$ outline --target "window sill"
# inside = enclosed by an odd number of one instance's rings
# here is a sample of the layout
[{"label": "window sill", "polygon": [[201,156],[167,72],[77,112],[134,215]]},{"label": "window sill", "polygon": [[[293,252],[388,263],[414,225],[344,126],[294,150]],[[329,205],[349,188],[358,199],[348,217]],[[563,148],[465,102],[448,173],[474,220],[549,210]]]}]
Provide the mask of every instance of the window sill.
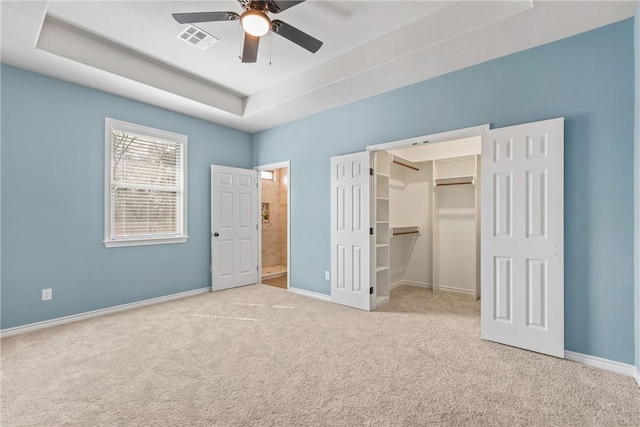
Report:
[{"label": "window sill", "polygon": [[135,246],[150,245],[164,244],[183,243],[187,242],[188,236],[179,236],[181,237],[149,238],[137,239],[109,240],[103,242],[106,248]]}]

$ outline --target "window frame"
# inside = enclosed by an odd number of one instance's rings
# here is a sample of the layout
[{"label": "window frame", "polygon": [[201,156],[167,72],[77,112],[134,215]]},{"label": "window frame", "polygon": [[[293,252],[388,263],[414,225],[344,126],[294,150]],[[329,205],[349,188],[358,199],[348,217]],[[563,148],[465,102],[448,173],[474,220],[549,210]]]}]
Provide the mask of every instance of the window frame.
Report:
[{"label": "window frame", "polygon": [[[104,244],[106,248],[178,243],[184,243],[188,240],[187,227],[187,159],[188,137],[185,135],[105,117],[105,182],[104,195],[105,199],[104,210]],[[111,131],[112,127],[118,130],[165,140],[180,144],[182,148],[181,164],[182,172],[181,188],[182,202],[182,209],[178,209],[178,225],[180,232],[176,235],[145,235],[130,237],[113,237],[111,228],[112,220],[111,216],[112,210],[111,202],[112,198],[112,150]]]},{"label": "window frame", "polygon": [[275,171],[267,170],[263,170],[265,171],[260,171],[260,176],[261,180],[272,181],[276,181],[276,178]]}]

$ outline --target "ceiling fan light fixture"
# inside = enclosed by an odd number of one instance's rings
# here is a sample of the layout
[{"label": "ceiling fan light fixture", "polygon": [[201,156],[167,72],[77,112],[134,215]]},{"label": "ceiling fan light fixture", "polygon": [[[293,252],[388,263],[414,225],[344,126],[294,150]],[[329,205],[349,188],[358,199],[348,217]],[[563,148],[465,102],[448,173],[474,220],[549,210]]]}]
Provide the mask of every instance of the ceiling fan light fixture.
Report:
[{"label": "ceiling fan light fixture", "polygon": [[258,37],[265,36],[263,35],[267,34],[271,27],[271,23],[270,19],[266,15],[266,14],[258,10],[250,9],[243,13],[240,17],[241,24],[245,32],[251,35]]}]

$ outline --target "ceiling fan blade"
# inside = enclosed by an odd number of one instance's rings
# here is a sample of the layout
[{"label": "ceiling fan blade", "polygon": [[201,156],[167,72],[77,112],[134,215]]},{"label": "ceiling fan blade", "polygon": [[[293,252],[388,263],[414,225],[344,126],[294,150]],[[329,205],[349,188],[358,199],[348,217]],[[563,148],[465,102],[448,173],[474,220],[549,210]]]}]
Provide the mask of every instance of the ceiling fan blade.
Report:
[{"label": "ceiling fan blade", "polygon": [[197,12],[193,13],[176,13],[172,14],[173,17],[178,23],[185,24],[203,22],[226,21],[233,21],[239,19],[239,15],[235,12]]},{"label": "ceiling fan blade", "polygon": [[307,50],[313,53],[317,52],[323,44],[323,42],[282,21],[278,20],[272,20],[272,31],[281,36],[289,40]]},{"label": "ceiling fan blade", "polygon": [[255,63],[257,59],[258,49],[260,37],[251,35],[247,33],[245,33],[244,43],[242,57],[241,61],[244,63]]},{"label": "ceiling fan blade", "polygon": [[305,1],[306,0],[270,0],[268,3],[268,8],[270,12],[275,14],[279,13]]}]

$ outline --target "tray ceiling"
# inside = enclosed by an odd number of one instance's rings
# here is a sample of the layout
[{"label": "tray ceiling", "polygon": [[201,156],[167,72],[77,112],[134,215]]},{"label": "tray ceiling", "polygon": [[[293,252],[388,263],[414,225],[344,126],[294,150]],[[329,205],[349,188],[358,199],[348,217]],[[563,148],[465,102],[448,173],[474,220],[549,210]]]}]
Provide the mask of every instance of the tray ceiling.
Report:
[{"label": "tray ceiling", "polygon": [[238,1],[190,2],[186,1],[4,1],[0,3],[2,30],[2,62],[79,84],[95,88],[250,132],[255,132],[350,102],[582,32],[633,16],[637,1],[605,2],[532,2],[528,0],[492,1],[338,1],[308,0],[277,15],[282,20],[323,41],[323,47],[314,55],[276,34],[261,38],[256,64],[240,63],[243,33],[238,21],[195,24],[219,40],[203,51],[175,37],[187,26],[174,21],[170,13],[205,11],[242,11]]}]

